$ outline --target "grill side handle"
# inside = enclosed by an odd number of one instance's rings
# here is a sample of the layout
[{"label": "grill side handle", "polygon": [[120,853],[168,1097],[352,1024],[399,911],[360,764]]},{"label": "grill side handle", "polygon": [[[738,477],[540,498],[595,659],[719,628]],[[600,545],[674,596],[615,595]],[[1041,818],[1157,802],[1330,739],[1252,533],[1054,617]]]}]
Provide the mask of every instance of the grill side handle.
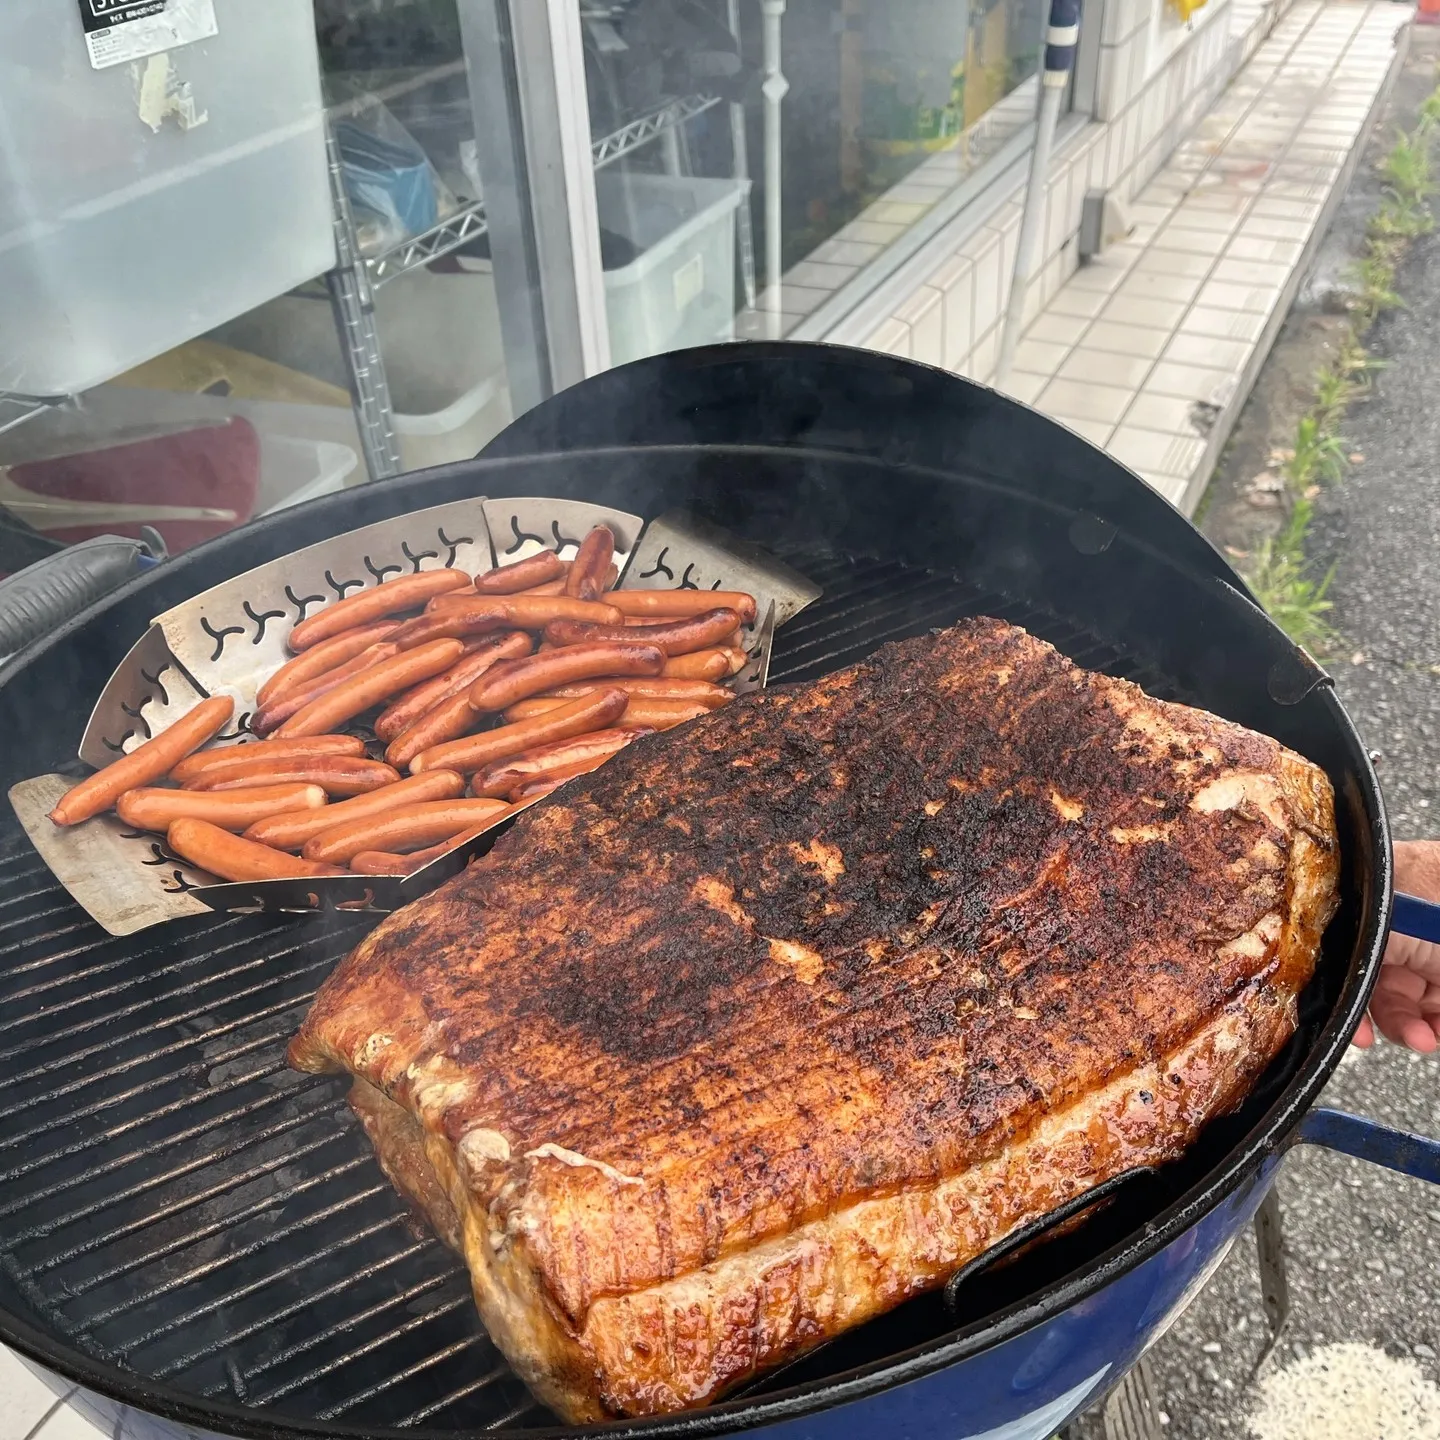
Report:
[{"label": "grill side handle", "polygon": [[1391,917],[1391,930],[1410,937],[1440,944],[1440,905],[1405,893],[1396,892],[1393,897],[1393,907]]},{"label": "grill side handle", "polygon": [[[1312,1144],[1374,1163],[1406,1175],[1440,1185],[1440,1141],[1416,1135],[1338,1110],[1318,1106],[1305,1114],[1296,1137],[1299,1143]],[[1398,891],[1393,897],[1391,931],[1440,944],[1440,905]]]},{"label": "grill side handle", "polygon": [[1393,1128],[1341,1110],[1318,1107],[1308,1112],[1302,1121],[1297,1138],[1299,1143],[1316,1145],[1374,1163],[1406,1175],[1440,1185],[1440,1141]]},{"label": "grill side handle", "polygon": [[111,535],[95,537],[38,560],[0,582],[0,656],[8,656],[55,629],[144,569],[165,558],[164,544],[152,531],[145,540]]}]

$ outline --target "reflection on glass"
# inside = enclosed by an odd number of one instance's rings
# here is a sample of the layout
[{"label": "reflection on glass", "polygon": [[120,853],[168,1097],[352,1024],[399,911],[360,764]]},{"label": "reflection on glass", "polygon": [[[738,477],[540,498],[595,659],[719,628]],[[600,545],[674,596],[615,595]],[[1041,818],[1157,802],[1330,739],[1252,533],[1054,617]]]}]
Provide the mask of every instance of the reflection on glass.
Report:
[{"label": "reflection on glass", "polygon": [[[296,174],[247,169],[279,144],[215,147],[227,133],[179,109],[159,116],[160,140],[136,117],[129,74],[93,71],[66,51],[37,71],[71,76],[53,125],[106,108],[127,161],[105,184],[149,204],[161,195],[145,166],[168,154],[165,196],[192,218],[241,215],[251,242],[195,243],[189,230],[171,232],[162,252],[184,254],[149,291],[90,277],[75,333],[44,286],[11,285],[12,328],[0,342],[0,467],[12,467],[3,506],[56,540],[156,524],[173,550],[272,509],[376,475],[471,457],[565,368],[554,363],[571,333],[599,336],[602,305],[612,363],[723,339],[787,334],[843,291],[842,313],[878,274],[873,264],[1032,120],[1042,0],[573,0],[573,8],[517,0],[313,0],[313,13],[222,34],[212,45],[181,47],[165,62],[177,87],[241,97],[255,136],[280,135]],[[537,175],[556,163],[557,132],[582,154],[588,120],[595,208],[584,185],[520,184],[495,157],[513,153]],[[56,194],[99,182],[67,149],[51,146]],[[584,251],[597,222],[602,282],[568,273],[563,255]],[[509,14],[510,46],[496,50],[478,15]],[[75,351],[88,335],[83,365],[42,364],[41,350]],[[45,205],[21,167],[16,214]],[[63,280],[65,248],[52,238],[39,258]],[[512,22],[535,14],[526,51]],[[272,72],[281,54],[286,85],[255,83]],[[576,251],[539,241],[570,232]],[[568,66],[578,28],[585,64]],[[33,123],[15,133],[45,150]],[[85,391],[83,407],[59,405],[71,391]],[[178,164],[214,151],[216,165]]]},{"label": "reflection on glass", "polygon": [[[761,309],[779,310],[778,316],[741,317],[741,334],[785,333],[854,278],[959,183],[973,174],[1033,117],[1042,17],[1040,0],[829,0],[794,0],[784,15],[783,65],[790,88],[783,107],[782,224],[783,285],[779,294],[762,296]],[[765,224],[765,175],[757,174],[756,216]],[[758,136],[762,127],[758,114],[749,120],[751,133]]]},{"label": "reflection on glass", "polygon": [[[660,118],[650,137],[626,151],[600,183],[600,222],[615,361],[709,339],[786,334],[845,285],[1033,119],[1042,21],[1039,0],[637,0],[582,3],[591,125],[598,145],[648,116]],[[609,277],[647,252],[637,237],[648,218],[666,233],[671,252],[656,268],[693,262],[696,313],[645,333],[617,305]],[[655,205],[669,195],[672,225],[656,220],[653,205],[618,207],[614,192],[640,174]],[[732,249],[733,287],[714,274],[722,244]],[[778,174],[766,150],[767,126],[779,128]],[[695,222],[696,237],[682,242],[674,236],[681,213]],[[766,16],[779,35],[778,52],[766,49]],[[726,306],[734,295],[739,312],[732,325]],[[702,178],[718,188],[699,193]]]}]

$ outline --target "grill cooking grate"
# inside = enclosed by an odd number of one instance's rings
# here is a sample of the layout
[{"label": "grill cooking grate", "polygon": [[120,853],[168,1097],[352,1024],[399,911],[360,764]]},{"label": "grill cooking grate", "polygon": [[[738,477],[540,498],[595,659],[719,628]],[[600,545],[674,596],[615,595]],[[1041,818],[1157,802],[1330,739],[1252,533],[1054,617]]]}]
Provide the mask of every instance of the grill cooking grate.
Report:
[{"label": "grill cooking grate", "polygon": [[[110,938],[70,902],[9,817],[0,830],[0,1225],[0,1259],[6,1278],[54,1331],[90,1354],[192,1393],[298,1416],[439,1430],[521,1428],[551,1423],[505,1366],[477,1320],[463,1267],[413,1219],[383,1176],[344,1100],[345,1082],[299,1075],[286,1068],[283,1050],[320,982],[371,925],[333,912],[304,921],[236,916],[173,924],[137,937]],[[810,679],[862,658],[879,644],[979,613],[1001,615],[1050,640],[1079,663],[1135,680],[1162,697],[1165,682],[1063,621],[940,575],[888,562],[804,551],[784,557],[826,593],[778,635],[771,680]]]}]

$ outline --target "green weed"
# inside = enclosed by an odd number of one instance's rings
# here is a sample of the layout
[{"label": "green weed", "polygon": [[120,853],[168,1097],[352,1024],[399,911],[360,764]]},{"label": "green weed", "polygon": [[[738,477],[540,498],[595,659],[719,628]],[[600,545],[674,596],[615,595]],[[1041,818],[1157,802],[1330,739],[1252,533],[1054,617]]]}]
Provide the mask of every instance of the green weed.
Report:
[{"label": "green weed", "polygon": [[1259,603],[1292,639],[1319,657],[1328,652],[1339,640],[1338,634],[1325,617],[1333,606],[1327,595],[1334,571],[1316,580],[1304,556],[1293,553],[1274,541],[1264,540],[1258,547],[1247,579]]},{"label": "green weed", "polygon": [[1362,336],[1379,315],[1404,304],[1395,287],[1396,269],[1410,241],[1434,228],[1428,201],[1436,189],[1432,155],[1435,133],[1440,130],[1440,87],[1422,105],[1414,131],[1401,133],[1380,166],[1385,183],[1384,199],[1368,226],[1364,257],[1353,267],[1357,293],[1352,304],[1353,319],[1335,360],[1317,374],[1311,411],[1298,422],[1292,453],[1283,467],[1291,504],[1283,529],[1257,547],[1247,568],[1247,580],[1260,603],[1293,640],[1320,656],[1335,646],[1340,637],[1327,618],[1333,606],[1328,596],[1334,569],[1318,577],[1305,552],[1313,511],[1311,496],[1321,483],[1337,483],[1344,477],[1348,448],[1338,432],[1348,406],[1368,392],[1375,372],[1383,366],[1366,352]]},{"label": "green weed", "polygon": [[1385,368],[1388,363],[1370,354],[1353,330],[1344,335],[1335,363],[1336,369],[1346,378],[1356,398],[1368,393],[1374,374]]},{"label": "green weed", "polygon": [[1297,426],[1293,457],[1285,465],[1286,478],[1292,489],[1303,494],[1310,485],[1321,482],[1334,484],[1343,479],[1346,463],[1346,446],[1341,438],[1324,427],[1320,414],[1311,414],[1301,419]]},{"label": "green weed", "polygon": [[1394,289],[1395,266],[1388,258],[1372,251],[1353,267],[1358,291],[1356,304],[1362,328],[1366,327],[1383,312],[1402,307],[1403,299]]},{"label": "green weed", "polygon": [[1425,101],[1420,108],[1417,128],[1426,132],[1432,130],[1440,121],[1440,89],[1436,89]]},{"label": "green weed", "polygon": [[1403,242],[1428,233],[1433,229],[1434,221],[1428,207],[1403,205],[1399,203],[1385,203],[1372,220],[1369,229],[1372,247],[1388,246],[1394,242]]},{"label": "green weed", "polygon": [[1420,125],[1412,135],[1400,133],[1395,144],[1382,162],[1380,169],[1393,196],[1408,209],[1423,209],[1432,188],[1432,170],[1429,125]]},{"label": "green weed", "polygon": [[1359,396],[1361,385],[1349,375],[1338,362],[1319,371],[1316,380],[1314,413],[1321,429],[1333,433],[1351,402]]}]

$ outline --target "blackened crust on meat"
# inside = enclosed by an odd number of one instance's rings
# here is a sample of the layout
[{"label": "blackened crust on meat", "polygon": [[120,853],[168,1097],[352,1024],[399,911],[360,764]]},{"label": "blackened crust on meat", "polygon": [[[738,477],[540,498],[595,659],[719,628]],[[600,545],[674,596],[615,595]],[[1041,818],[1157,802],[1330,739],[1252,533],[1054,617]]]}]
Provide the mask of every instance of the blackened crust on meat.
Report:
[{"label": "blackened crust on meat", "polygon": [[[1286,1037],[1334,895],[1330,788],[1321,774],[1272,740],[1074,667],[1050,647],[1001,621],[977,620],[893,646],[812,686],[773,689],[632,747],[523,818],[484,861],[385,923],[325,985],[291,1054],[305,1068],[349,1067],[407,1108],[457,1153],[466,1193],[491,1224],[525,1236],[526,1261],[556,1313],[579,1332],[594,1305],[694,1271],[867,1198],[902,1194],[994,1159],[1050,1116],[1139,1066],[1164,1062],[1225,1013],[1276,1013],[1219,1089],[1197,1086],[1192,1109],[1232,1103]],[[1086,1141],[1083,1179],[1124,1168],[1138,1152],[1113,1126]],[[1144,1135],[1147,1158],[1177,1153],[1205,1116],[1180,1107]]]}]

